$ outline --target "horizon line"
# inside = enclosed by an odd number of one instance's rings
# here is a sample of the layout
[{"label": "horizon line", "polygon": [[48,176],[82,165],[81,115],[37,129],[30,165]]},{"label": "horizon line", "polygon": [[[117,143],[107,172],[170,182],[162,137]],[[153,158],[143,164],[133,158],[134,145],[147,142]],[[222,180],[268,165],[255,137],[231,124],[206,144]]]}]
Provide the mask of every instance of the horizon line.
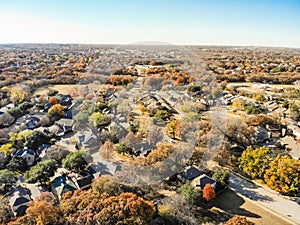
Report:
[{"label": "horizon line", "polygon": [[[153,41],[145,41],[143,42],[122,43],[87,43],[73,42],[75,43],[69,42],[14,42],[0,43],[0,45],[87,45],[85,46],[92,45],[101,45],[126,46],[126,45],[131,46],[197,46],[218,47],[248,47],[253,48],[257,47],[264,48],[283,48],[296,49],[300,49],[300,47],[292,46],[283,46],[275,45],[271,46],[257,45],[253,45],[249,44],[249,45],[228,44],[208,44],[188,43],[181,43],[177,44],[165,42]],[[147,43],[151,43],[152,44],[147,44]]]}]

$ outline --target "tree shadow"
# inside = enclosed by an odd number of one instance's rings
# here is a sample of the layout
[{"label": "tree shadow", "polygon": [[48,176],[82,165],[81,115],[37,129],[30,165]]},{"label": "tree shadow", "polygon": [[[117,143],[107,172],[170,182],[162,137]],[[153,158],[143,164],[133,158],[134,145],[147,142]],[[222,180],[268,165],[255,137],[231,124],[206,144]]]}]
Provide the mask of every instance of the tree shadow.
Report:
[{"label": "tree shadow", "polygon": [[226,189],[226,190],[217,196],[216,199],[212,200],[210,204],[210,205],[214,206],[212,208],[213,210],[220,209],[222,211],[218,213],[222,215],[222,217],[220,218],[220,222],[224,222],[230,218],[234,215],[247,216],[245,217],[261,218],[261,216],[257,214],[240,207],[245,203],[245,200],[230,189]]}]

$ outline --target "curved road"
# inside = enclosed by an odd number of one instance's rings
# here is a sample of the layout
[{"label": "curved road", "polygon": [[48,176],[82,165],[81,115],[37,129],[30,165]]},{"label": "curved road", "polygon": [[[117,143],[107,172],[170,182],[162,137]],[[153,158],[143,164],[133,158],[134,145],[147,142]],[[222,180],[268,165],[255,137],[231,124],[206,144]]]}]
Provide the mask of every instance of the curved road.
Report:
[{"label": "curved road", "polygon": [[255,202],[264,207],[276,213],[293,224],[300,224],[300,206],[294,201],[285,198],[274,191],[257,185],[231,173],[228,186],[235,191],[240,194],[251,199]]}]

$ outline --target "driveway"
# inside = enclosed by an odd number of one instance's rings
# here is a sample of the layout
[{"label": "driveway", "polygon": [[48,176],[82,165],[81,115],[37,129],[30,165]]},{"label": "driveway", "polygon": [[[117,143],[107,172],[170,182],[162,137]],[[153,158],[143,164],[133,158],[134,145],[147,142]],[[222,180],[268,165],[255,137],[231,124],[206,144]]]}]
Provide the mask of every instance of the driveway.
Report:
[{"label": "driveway", "polygon": [[251,199],[258,204],[276,213],[284,218],[288,220],[293,224],[300,224],[300,206],[294,201],[285,198],[274,191],[263,187],[261,187],[238,176],[231,173],[228,186],[233,190],[241,194],[242,195]]}]

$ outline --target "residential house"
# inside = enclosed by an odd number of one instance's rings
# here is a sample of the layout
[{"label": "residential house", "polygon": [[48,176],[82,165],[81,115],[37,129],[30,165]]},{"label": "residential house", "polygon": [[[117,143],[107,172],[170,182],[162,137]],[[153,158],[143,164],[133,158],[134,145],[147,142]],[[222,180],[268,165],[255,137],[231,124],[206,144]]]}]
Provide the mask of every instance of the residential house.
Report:
[{"label": "residential house", "polygon": [[9,103],[11,104],[8,104],[0,109],[0,115],[5,113],[10,109],[15,108],[15,105],[13,103]]},{"label": "residential house", "polygon": [[286,128],[283,126],[279,124],[280,125],[274,124],[268,124],[267,123],[266,128],[269,133],[269,137],[272,138],[278,138],[282,137],[286,135]]},{"label": "residential house", "polygon": [[60,93],[59,95],[58,93],[58,96],[60,100],[60,104],[63,106],[70,106],[72,104],[73,98],[69,95],[65,95]]},{"label": "residential house", "polygon": [[17,150],[13,155],[13,157],[21,157],[26,160],[28,166],[32,166],[35,162],[35,154],[34,150],[24,148],[24,149]]},{"label": "residential house", "polygon": [[101,140],[98,138],[96,132],[94,132],[90,129],[89,129],[85,131],[77,132],[74,136],[78,149],[84,148],[88,149],[92,151],[98,149],[102,144]]},{"label": "residential house", "polygon": [[28,130],[29,129],[34,129],[38,127],[39,126],[40,118],[42,116],[31,116],[27,118],[25,122],[25,124]]},{"label": "residential house", "polygon": [[63,175],[55,178],[52,182],[51,187],[52,191],[58,198],[59,199],[61,198],[62,194],[67,193],[65,192],[73,191],[77,190],[77,187],[73,181],[65,175]]},{"label": "residential house", "polygon": [[177,178],[184,182],[193,180],[194,179],[202,174],[203,174],[199,169],[194,166],[190,166],[186,167],[184,170],[180,171],[177,175]]},{"label": "residential house", "polygon": [[203,190],[203,189],[207,184],[211,184],[211,185],[215,191],[216,195],[217,194],[224,190],[226,188],[218,182],[213,179],[205,174],[203,174],[193,180],[193,182],[192,182],[195,187],[201,189],[199,190]]},{"label": "residential house", "polygon": [[121,166],[112,162],[108,161],[102,161],[100,162],[95,162],[89,165],[89,173],[94,176],[105,175],[115,175],[117,171],[120,171],[121,167]]},{"label": "residential house", "polygon": [[72,119],[65,118],[61,118],[61,119],[55,122],[55,126],[56,125],[62,128],[64,133],[67,133],[72,131],[73,130],[73,126],[75,123],[76,122]]},{"label": "residential house", "polygon": [[93,181],[95,177],[93,175],[89,174],[85,176],[83,176],[79,174],[75,173],[72,173],[68,175],[77,187],[77,188],[82,190],[86,190],[90,188]]},{"label": "residential house", "polygon": [[30,196],[29,190],[26,189],[20,186],[17,186],[12,189],[8,198],[11,208],[15,216],[21,216],[25,215],[26,211],[27,207],[28,208],[30,201],[32,201],[31,197]]}]

